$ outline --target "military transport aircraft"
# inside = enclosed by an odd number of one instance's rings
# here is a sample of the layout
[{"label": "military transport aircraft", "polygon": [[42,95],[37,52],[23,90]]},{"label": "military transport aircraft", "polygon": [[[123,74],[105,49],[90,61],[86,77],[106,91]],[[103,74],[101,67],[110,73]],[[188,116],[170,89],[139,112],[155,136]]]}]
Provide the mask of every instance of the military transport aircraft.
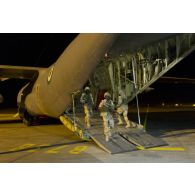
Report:
[{"label": "military transport aircraft", "polygon": [[[56,118],[60,118],[63,123],[65,123],[62,117],[70,104],[74,101],[73,96],[76,92],[80,91],[87,82],[90,84],[96,102],[98,102],[102,91],[109,90],[112,94],[114,102],[116,101],[119,89],[123,89],[128,97],[129,101],[135,98],[140,93],[148,89],[150,85],[165,74],[169,70],[194,50],[195,38],[195,34],[170,34],[166,33],[162,34],[117,34],[93,33],[89,34],[80,34],[74,39],[53,64],[47,68],[26,67],[16,66],[0,65],[0,78],[12,78],[29,79],[29,83],[24,86],[20,91],[17,98],[19,115],[28,126],[39,116],[46,116]],[[73,127],[75,131],[75,120]],[[78,131],[81,136],[81,131]]]}]

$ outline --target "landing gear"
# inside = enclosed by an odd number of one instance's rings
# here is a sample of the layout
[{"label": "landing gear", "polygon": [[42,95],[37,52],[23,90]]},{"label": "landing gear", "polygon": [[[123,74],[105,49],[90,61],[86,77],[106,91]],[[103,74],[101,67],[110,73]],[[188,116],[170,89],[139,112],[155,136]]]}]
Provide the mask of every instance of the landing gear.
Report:
[{"label": "landing gear", "polygon": [[[31,126],[35,124],[38,124],[39,121],[38,120],[39,118],[35,116],[30,115],[26,110],[23,110],[23,112],[19,112],[19,113],[20,118],[22,118],[23,122],[26,126]],[[21,111],[20,109],[19,111]]]},{"label": "landing gear", "polygon": [[30,118],[26,119],[28,118],[23,118],[23,123],[27,126],[31,126],[32,124],[32,119]]},{"label": "landing gear", "polygon": [[23,123],[27,126],[31,126],[32,125],[34,120],[33,121],[33,116],[32,116],[29,114],[28,113],[26,110],[23,115]]}]

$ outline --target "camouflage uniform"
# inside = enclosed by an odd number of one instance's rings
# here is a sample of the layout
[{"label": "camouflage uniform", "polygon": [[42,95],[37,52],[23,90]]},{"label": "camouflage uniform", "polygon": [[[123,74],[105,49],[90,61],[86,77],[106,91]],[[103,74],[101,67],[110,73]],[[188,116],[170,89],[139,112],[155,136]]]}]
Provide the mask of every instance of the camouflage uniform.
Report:
[{"label": "camouflage uniform", "polygon": [[87,126],[87,127],[91,127],[90,120],[91,116],[92,118],[93,112],[92,108],[94,103],[92,95],[90,92],[90,90],[88,87],[87,90],[85,88],[85,92],[83,92],[81,96],[80,101],[83,104],[85,116],[85,122]]},{"label": "camouflage uniform", "polygon": [[128,113],[128,102],[126,97],[124,93],[121,91],[119,94],[117,107],[118,119],[118,125],[124,124],[123,123],[123,122],[121,118],[121,114],[123,114],[124,119],[126,123],[126,128],[130,127],[130,122],[127,115]]},{"label": "camouflage uniform", "polygon": [[[102,116],[103,120],[104,134],[107,142],[108,140],[109,142],[109,138],[110,138],[112,134],[111,133],[111,128],[114,128],[114,120],[112,114],[114,110],[114,105],[112,100],[110,99],[106,99],[106,96],[105,99],[100,102],[99,107],[101,113],[100,115]],[[108,92],[106,95],[106,92],[104,96],[108,95]]]}]

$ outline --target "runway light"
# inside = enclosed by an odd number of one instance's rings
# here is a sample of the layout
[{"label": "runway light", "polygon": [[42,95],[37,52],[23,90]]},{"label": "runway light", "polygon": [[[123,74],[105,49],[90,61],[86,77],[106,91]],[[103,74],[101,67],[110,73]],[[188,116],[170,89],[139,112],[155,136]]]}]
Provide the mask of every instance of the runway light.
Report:
[{"label": "runway light", "polygon": [[191,105],[194,107],[195,107],[195,104]]},{"label": "runway light", "polygon": [[178,105],[180,104],[175,104],[176,107],[180,106]]}]

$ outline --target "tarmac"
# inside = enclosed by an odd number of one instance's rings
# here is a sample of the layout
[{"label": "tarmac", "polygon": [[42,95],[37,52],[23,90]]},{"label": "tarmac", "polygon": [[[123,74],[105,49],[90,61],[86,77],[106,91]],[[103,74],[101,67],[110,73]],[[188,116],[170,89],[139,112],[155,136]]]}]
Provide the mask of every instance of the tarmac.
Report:
[{"label": "tarmac", "polygon": [[[41,124],[34,126],[26,127],[16,115],[16,111],[12,110],[2,110],[0,114],[0,162],[3,163],[173,163],[191,163],[195,162],[195,113],[193,110],[189,111],[183,111],[181,109],[176,111],[170,110],[158,110],[154,112],[150,112],[146,115],[145,111],[141,113],[142,124],[145,123],[146,131],[153,135],[162,139],[168,143],[168,145],[160,147],[146,149],[142,149],[135,151],[111,155],[100,148],[92,141],[87,142],[82,140],[67,129],[58,121],[45,119]],[[136,113],[130,113],[129,118],[135,122],[137,117]]]}]

